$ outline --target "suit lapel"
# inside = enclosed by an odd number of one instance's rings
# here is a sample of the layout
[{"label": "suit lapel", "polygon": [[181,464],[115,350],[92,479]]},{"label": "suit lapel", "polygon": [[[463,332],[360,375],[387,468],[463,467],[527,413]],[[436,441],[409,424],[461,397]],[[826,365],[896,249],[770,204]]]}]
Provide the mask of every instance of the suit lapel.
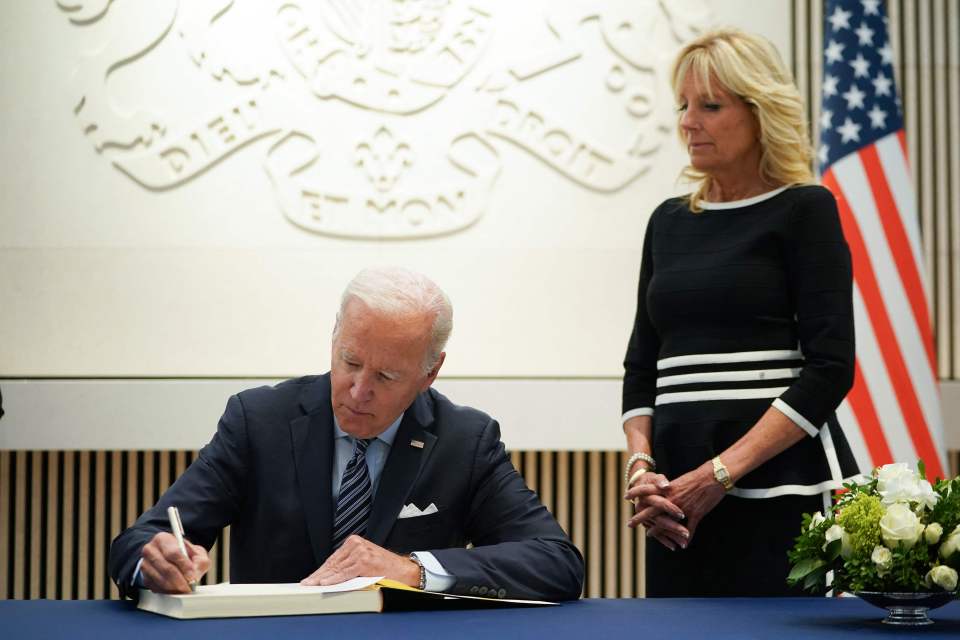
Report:
[{"label": "suit lapel", "polygon": [[300,496],[313,551],[318,567],[324,562],[331,552],[333,510],[332,497],[333,427],[329,375],[325,375],[304,389],[301,399],[301,406],[307,414],[290,421],[291,439]]},{"label": "suit lapel", "polygon": [[[378,490],[372,505],[366,538],[377,545],[383,546],[397,519],[398,515],[423,467],[429,458],[436,442],[437,438],[429,429],[433,422],[433,413],[429,403],[429,391],[419,395],[411,406],[405,413],[379,480]],[[415,440],[424,443],[422,448],[411,444]]]}]

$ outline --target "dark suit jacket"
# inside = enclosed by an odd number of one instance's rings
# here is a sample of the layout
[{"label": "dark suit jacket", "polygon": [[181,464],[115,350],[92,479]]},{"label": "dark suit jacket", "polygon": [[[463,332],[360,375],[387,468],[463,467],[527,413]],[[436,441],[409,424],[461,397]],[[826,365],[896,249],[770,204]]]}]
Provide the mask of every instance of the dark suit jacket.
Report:
[{"label": "dark suit jacket", "polygon": [[[230,398],[212,441],[202,449],[197,459],[148,511],[111,543],[109,573],[125,596],[137,595],[130,584],[143,545],[159,531],[170,531],[165,508],[178,506],[188,539],[209,549],[224,526],[231,525],[230,570],[232,583],[297,582],[314,571],[330,556],[334,506],[331,487],[334,444],[329,374],[289,380],[278,385],[247,390]],[[380,478],[366,535],[370,541],[396,552],[430,551],[456,579],[452,593],[485,593],[503,597],[560,600],[580,597],[584,562],[576,548],[512,466],[501,442],[498,423],[480,411],[455,405],[431,388],[418,396],[405,413]],[[434,502],[439,512],[426,516],[397,519],[403,506],[412,502],[422,509]],[[411,445],[412,439],[424,443],[422,449]]]}]

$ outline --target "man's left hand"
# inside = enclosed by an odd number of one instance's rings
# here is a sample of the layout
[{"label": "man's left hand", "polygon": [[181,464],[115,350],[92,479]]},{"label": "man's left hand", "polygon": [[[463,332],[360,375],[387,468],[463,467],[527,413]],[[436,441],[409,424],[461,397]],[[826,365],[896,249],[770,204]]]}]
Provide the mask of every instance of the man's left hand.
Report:
[{"label": "man's left hand", "polygon": [[357,535],[352,535],[346,539],[342,546],[329,557],[324,564],[308,577],[302,580],[300,584],[311,586],[336,584],[360,576],[382,576],[414,587],[419,586],[420,576],[419,566],[408,557],[391,552]]}]

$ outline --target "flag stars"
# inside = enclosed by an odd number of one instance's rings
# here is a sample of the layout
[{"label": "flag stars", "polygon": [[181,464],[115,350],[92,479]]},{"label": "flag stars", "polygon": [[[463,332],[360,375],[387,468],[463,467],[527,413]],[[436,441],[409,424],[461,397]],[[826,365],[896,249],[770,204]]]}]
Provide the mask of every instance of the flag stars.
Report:
[{"label": "flag stars", "polygon": [[882,64],[887,65],[892,65],[893,61],[893,51],[889,43],[890,42],[885,42],[882,47],[878,49],[881,56]]},{"label": "flag stars", "polygon": [[872,42],[874,33],[874,30],[870,29],[865,22],[861,22],[859,28],[854,31],[858,35],[859,44],[862,46],[872,46]]},{"label": "flag stars", "polygon": [[820,116],[819,122],[821,129],[825,130],[829,130],[832,126],[832,111],[824,109]]},{"label": "flag stars", "polygon": [[861,2],[863,9],[865,15],[879,15],[879,8],[880,0],[861,0]]},{"label": "flag stars", "polygon": [[827,163],[829,156],[829,145],[823,144],[819,148],[817,154],[818,156],[818,160],[821,165],[825,165]]},{"label": "flag stars", "polygon": [[851,118],[847,117],[842,126],[838,127],[837,130],[841,135],[841,140],[845,143],[853,141],[858,143],[859,139],[859,133],[862,126],[852,121]]},{"label": "flag stars", "polygon": [[885,121],[887,116],[887,112],[881,109],[875,104],[867,114],[871,121],[871,128],[876,129],[882,129],[886,126]]},{"label": "flag stars", "polygon": [[836,7],[835,12],[827,19],[831,24],[833,30],[836,31],[846,28],[850,28],[849,20],[853,13],[848,11],[843,11],[840,7]]},{"label": "flag stars", "polygon": [[854,83],[847,92],[841,94],[847,103],[847,109],[853,110],[858,108],[863,109],[864,107],[864,99],[866,94],[858,88],[858,86]]},{"label": "flag stars", "polygon": [[838,91],[837,86],[839,81],[838,77],[827,74],[824,78],[822,88],[823,94],[827,97],[831,97],[837,95]]},{"label": "flag stars", "polygon": [[855,77],[869,77],[869,69],[870,63],[863,57],[862,53],[858,53],[856,58],[848,64],[853,68]]},{"label": "flag stars", "polygon": [[841,43],[831,40],[825,50],[825,54],[828,64],[830,64],[843,61],[842,53],[845,46]]},{"label": "flag stars", "polygon": [[872,82],[874,86],[875,94],[878,96],[890,96],[892,95],[891,91],[893,83],[892,79],[886,77],[882,70]]}]

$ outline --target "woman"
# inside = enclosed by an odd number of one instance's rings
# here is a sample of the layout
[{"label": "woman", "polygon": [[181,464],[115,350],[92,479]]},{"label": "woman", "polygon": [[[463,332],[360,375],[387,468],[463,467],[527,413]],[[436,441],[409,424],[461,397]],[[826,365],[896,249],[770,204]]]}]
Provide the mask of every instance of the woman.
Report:
[{"label": "woman", "polygon": [[787,552],[799,530],[802,512],[822,510],[830,492],[858,469],[833,412],[853,383],[854,344],[850,259],[832,194],[815,183],[810,167],[812,157],[799,94],[772,44],[761,38],[735,30],[720,30],[700,37],[680,51],[671,76],[679,110],[679,132],[691,160],[684,173],[697,184],[691,196],[666,200],[651,216],[644,241],[635,324],[626,354],[623,394],[624,426],[630,457],[625,471],[626,497],[637,505],[628,526],[644,525],[650,538],[646,559],[648,596],[745,596],[800,595],[786,587]]}]

